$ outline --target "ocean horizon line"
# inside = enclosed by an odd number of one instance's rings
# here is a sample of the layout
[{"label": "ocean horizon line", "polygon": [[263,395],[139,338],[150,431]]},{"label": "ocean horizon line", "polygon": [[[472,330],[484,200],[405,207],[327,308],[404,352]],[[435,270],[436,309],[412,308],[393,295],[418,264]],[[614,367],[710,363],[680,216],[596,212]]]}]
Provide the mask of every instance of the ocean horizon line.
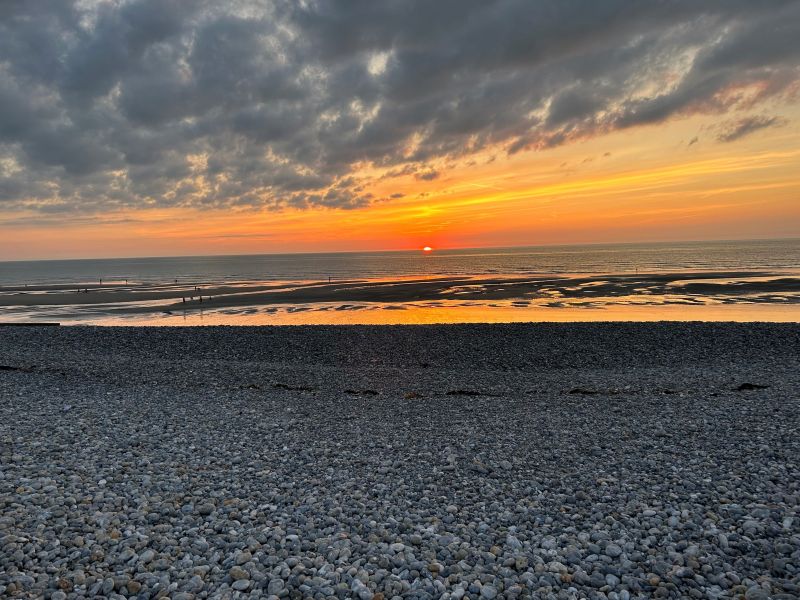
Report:
[{"label": "ocean horizon line", "polygon": [[[0,259],[0,264],[38,263],[45,262],[122,261],[130,260],[228,258],[312,256],[382,254],[420,254],[423,249],[419,248],[367,250],[348,250],[240,253],[194,254],[174,254],[115,256],[49,258]],[[794,241],[800,242],[799,236],[752,238],[698,239],[676,240],[607,242],[591,242],[547,244],[487,246],[433,247],[432,251],[437,254],[473,251],[546,249],[571,248],[653,246],[708,244],[789,242]]]}]

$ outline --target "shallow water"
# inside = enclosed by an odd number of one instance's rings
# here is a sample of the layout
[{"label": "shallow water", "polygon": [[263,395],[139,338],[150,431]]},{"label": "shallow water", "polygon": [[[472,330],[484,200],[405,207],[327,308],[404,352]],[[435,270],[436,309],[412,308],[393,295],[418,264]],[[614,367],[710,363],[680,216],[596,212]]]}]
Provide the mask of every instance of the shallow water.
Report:
[{"label": "shallow water", "polygon": [[419,252],[397,252],[126,259],[0,263],[0,321],[56,321],[68,323],[159,325],[177,324],[436,323],[469,322],[661,320],[800,321],[800,240],[768,240],[764,241],[545,247]]},{"label": "shallow water", "polygon": [[58,283],[68,284],[106,282],[168,283],[173,282],[206,284],[233,281],[316,280],[358,278],[392,278],[408,276],[557,273],[617,273],[658,271],[747,269],[780,270],[800,267],[800,239],[784,240],[728,241],[643,244],[621,244],[443,250],[425,254],[419,251],[229,256],[0,262],[0,285]]}]

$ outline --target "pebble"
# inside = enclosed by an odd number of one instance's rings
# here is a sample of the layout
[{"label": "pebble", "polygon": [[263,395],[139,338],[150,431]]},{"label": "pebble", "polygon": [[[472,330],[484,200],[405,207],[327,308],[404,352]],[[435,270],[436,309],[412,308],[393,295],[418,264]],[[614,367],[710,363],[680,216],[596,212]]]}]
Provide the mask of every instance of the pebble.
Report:
[{"label": "pebble", "polygon": [[497,597],[498,593],[497,589],[491,585],[485,585],[481,587],[481,597],[491,600]]},{"label": "pebble", "polygon": [[[566,327],[508,325],[475,329],[464,325],[441,328],[135,329],[60,328],[1,331],[0,364],[37,364],[36,371],[0,374],[0,398],[24,398],[24,402],[0,402],[0,448],[0,597],[87,598],[327,598],[444,600],[508,598],[627,600],[645,598],[800,598],[800,491],[800,428],[793,394],[800,388],[800,329],[795,325],[586,324]],[[771,387],[738,393],[742,381],[763,382]],[[378,394],[345,394],[346,390],[378,390]],[[409,389],[420,389],[421,398],[404,398]],[[447,395],[449,390],[477,391],[473,394]],[[568,394],[579,387],[593,394]]]}]

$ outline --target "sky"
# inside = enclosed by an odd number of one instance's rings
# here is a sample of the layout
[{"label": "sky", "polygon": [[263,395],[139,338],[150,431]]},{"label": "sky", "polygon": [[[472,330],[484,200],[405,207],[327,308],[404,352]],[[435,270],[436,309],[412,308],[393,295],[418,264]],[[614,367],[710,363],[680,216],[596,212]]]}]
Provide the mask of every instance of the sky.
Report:
[{"label": "sky", "polygon": [[800,229],[800,0],[395,0],[375,1],[7,0],[0,3],[0,260],[59,258],[438,248],[648,241],[798,237]]}]

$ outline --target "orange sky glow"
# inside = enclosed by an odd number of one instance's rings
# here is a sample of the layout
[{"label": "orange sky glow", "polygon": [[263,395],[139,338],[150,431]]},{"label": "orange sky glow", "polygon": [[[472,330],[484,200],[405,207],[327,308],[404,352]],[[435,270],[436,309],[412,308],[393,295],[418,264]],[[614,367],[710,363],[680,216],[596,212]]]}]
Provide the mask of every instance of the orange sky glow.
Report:
[{"label": "orange sky glow", "polygon": [[702,116],[618,132],[550,150],[521,152],[510,156],[498,148],[436,166],[442,175],[431,181],[420,181],[409,175],[380,180],[368,166],[354,175],[368,177],[376,196],[403,195],[356,209],[319,208],[272,210],[202,210],[181,207],[108,212],[87,217],[25,213],[0,213],[0,257],[10,259],[341,251],[469,247],[677,240],[794,237],[800,235],[800,153],[796,107],[784,106],[782,112],[792,119],[787,127],[755,133],[745,139],[724,143],[704,134],[712,124]]},{"label": "orange sky glow", "polygon": [[548,245],[800,237],[800,4],[796,2],[558,2],[473,1],[330,3],[243,0],[231,3],[130,0],[65,0],[48,4],[16,1],[0,11],[0,260],[397,250]]}]

